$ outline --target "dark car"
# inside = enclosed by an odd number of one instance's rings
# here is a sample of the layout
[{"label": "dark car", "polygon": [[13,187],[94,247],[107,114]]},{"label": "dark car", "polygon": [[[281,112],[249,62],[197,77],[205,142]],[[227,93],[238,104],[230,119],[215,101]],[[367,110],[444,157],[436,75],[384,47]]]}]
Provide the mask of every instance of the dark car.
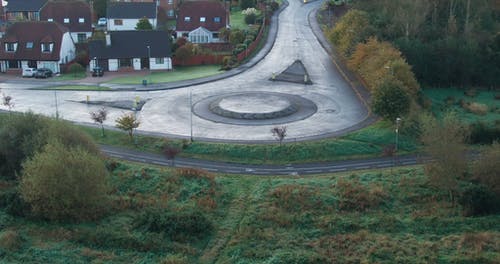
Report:
[{"label": "dark car", "polygon": [[35,78],[45,78],[52,77],[53,71],[47,68],[38,68],[35,74]]},{"label": "dark car", "polygon": [[102,77],[104,73],[102,68],[100,67],[96,67],[92,69],[92,76],[95,77]]}]

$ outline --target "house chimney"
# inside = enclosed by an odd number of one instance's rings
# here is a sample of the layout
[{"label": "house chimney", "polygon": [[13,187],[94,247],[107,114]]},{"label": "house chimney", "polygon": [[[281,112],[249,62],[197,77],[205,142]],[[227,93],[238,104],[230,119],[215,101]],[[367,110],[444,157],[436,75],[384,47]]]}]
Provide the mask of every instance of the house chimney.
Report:
[{"label": "house chimney", "polygon": [[106,45],[107,46],[111,46],[111,37],[109,33],[109,32],[106,31],[105,33]]}]

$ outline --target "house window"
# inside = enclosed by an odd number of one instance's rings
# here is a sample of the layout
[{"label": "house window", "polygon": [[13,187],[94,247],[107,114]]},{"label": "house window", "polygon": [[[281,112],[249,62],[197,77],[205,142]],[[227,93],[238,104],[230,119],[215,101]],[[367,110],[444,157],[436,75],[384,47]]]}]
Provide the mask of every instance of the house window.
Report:
[{"label": "house window", "polygon": [[85,23],[85,19],[83,18],[79,18],[78,21],[80,23]]},{"label": "house window", "polygon": [[48,18],[47,21],[49,22],[53,22],[54,21],[53,18]]},{"label": "house window", "polygon": [[155,64],[164,64],[164,58],[155,58]]},{"label": "house window", "polygon": [[172,10],[168,10],[167,12],[167,16],[169,17],[173,17],[174,15],[174,10],[170,9]]},{"label": "house window", "polygon": [[45,53],[51,52],[51,43],[42,43],[41,46],[42,52],[47,52]]},{"label": "house window", "polygon": [[78,33],[77,37],[78,41],[78,43],[85,42],[86,42],[87,38],[86,34],[84,33]]},{"label": "house window", "polygon": [[219,33],[218,32],[214,32],[212,35],[212,38],[217,39],[219,38]]},{"label": "house window", "polygon": [[64,23],[66,24],[70,22],[70,19],[68,18],[64,18]]},{"label": "house window", "polygon": [[217,23],[220,23],[221,19],[220,17],[214,17],[213,21]]},{"label": "house window", "polygon": [[18,60],[9,60],[8,63],[8,68],[13,69],[15,69],[20,68],[20,64]]},{"label": "house window", "polygon": [[123,20],[121,19],[115,19],[114,21],[114,25],[118,26],[122,26],[123,24]]},{"label": "house window", "polygon": [[206,21],[206,17],[200,17],[200,22],[205,22]]},{"label": "house window", "polygon": [[191,18],[189,17],[185,17],[184,20],[186,22],[190,22]]},{"label": "house window", "polygon": [[123,59],[119,59],[119,67],[130,67],[132,66],[131,59],[129,58],[123,58],[125,59],[121,58]]},{"label": "house window", "polygon": [[170,5],[173,4],[173,0],[168,0],[168,4]]},{"label": "house window", "polygon": [[15,52],[17,48],[17,43],[5,43],[5,50],[8,52]]},{"label": "house window", "polygon": [[32,49],[33,47],[33,42],[27,42],[26,45],[27,50],[28,49]]}]

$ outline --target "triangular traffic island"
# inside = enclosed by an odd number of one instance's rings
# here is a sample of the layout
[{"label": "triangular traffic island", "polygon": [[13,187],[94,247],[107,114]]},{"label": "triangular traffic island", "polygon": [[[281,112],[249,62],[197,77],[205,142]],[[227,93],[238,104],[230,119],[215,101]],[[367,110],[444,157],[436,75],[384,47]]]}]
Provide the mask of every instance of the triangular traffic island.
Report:
[{"label": "triangular traffic island", "polygon": [[272,81],[281,81],[297,83],[302,84],[312,84],[312,82],[308,73],[305,67],[301,61],[299,60],[295,60],[289,67],[279,74],[277,75],[273,73],[273,74],[270,79]]}]

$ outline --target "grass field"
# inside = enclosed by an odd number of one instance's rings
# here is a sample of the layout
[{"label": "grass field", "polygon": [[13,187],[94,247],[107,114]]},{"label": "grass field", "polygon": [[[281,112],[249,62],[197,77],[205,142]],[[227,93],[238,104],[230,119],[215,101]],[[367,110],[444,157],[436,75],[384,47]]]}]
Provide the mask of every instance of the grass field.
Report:
[{"label": "grass field", "polygon": [[105,87],[94,85],[95,86],[89,85],[65,85],[61,86],[57,86],[45,88],[42,89],[53,90],[73,90],[92,91],[109,91],[110,89],[109,87]]},{"label": "grass field", "polygon": [[[100,129],[81,127],[99,143],[138,149],[143,151],[160,152],[166,142],[179,146],[186,145],[180,156],[230,162],[254,164],[280,164],[297,163],[318,162],[344,159],[381,156],[385,147],[395,144],[394,126],[386,122],[379,122],[371,126],[349,134],[343,137],[304,142],[285,143],[280,148],[279,144],[245,144],[211,143],[196,141],[190,143],[185,141],[138,135],[136,144],[128,139],[128,135],[119,131],[107,131],[107,137],[101,137]],[[417,151],[417,144],[413,138],[400,132],[398,148],[400,154]]]},{"label": "grass field", "polygon": [[162,72],[153,72],[149,75],[142,76],[138,76],[122,77],[116,78],[109,81],[110,83],[121,84],[142,84],[142,80],[146,80],[150,83],[165,83],[186,80],[200,78],[214,75],[222,73],[224,71],[220,71],[220,66],[216,65],[203,65],[201,66],[183,66],[175,67],[174,71]]},{"label": "grass field", "polygon": [[69,73],[65,74],[62,74],[58,76],[54,76],[53,79],[55,81],[62,81],[73,80],[77,80],[85,78],[87,73],[85,72],[81,72],[79,73],[73,74]]},{"label": "grass field", "polygon": [[[490,91],[478,89],[467,90],[461,89],[445,88],[447,89],[423,89],[424,94],[431,99],[433,112],[439,115],[446,111],[453,111],[457,112],[462,120],[469,123],[480,121],[481,122],[490,123],[500,122],[500,91]],[[473,103],[485,106],[484,112],[474,112],[474,108],[470,107]],[[467,108],[462,107],[469,105]],[[494,98],[498,95],[498,99]]]},{"label": "grass field", "polygon": [[[500,215],[476,217],[462,217],[460,207],[449,202],[446,194],[432,188],[420,167],[398,168],[392,173],[388,170],[313,176],[305,178],[265,177],[214,175],[199,171],[180,171],[122,163],[110,162],[112,201],[108,214],[97,222],[76,223],[53,223],[8,215],[5,204],[0,204],[0,262],[9,263],[229,263],[498,263],[500,256]],[[12,183],[0,181],[0,198],[13,187]]]}]

